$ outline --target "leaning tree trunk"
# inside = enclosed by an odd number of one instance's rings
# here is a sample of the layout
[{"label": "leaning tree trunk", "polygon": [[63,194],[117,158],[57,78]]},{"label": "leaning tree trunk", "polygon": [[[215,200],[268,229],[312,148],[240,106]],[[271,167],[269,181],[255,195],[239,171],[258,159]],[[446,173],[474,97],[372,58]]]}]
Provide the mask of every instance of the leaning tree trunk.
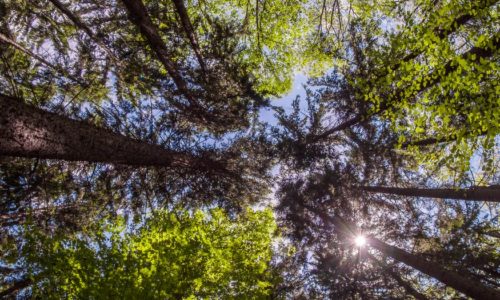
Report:
[{"label": "leaning tree trunk", "polygon": [[154,166],[187,169],[197,172],[207,171],[216,174],[229,175],[227,169],[219,162],[212,159],[172,150],[127,137],[92,125],[82,121],[73,120],[26,104],[22,100],[0,94],[0,155],[60,160],[98,162],[136,166]]},{"label": "leaning tree trunk", "polygon": [[477,281],[469,279],[455,272],[446,269],[440,265],[434,262],[430,262],[423,258],[417,255],[409,253],[403,250],[385,243],[375,238],[370,238],[368,242],[370,246],[378,250],[384,254],[391,257],[396,260],[416,269],[463,293],[466,295],[475,299],[488,300],[496,300],[500,299],[500,291],[483,285]]},{"label": "leaning tree trunk", "polygon": [[436,188],[402,188],[378,186],[361,186],[356,188],[372,193],[379,193],[415,197],[422,197],[446,199],[452,199],[474,201],[483,201],[500,202],[500,187],[474,187],[466,189]]}]

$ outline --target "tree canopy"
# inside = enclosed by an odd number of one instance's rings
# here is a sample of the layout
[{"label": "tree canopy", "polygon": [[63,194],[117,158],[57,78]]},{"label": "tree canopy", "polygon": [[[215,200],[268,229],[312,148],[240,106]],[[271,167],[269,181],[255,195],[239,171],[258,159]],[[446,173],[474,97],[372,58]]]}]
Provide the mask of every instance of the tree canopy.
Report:
[{"label": "tree canopy", "polygon": [[[185,299],[496,299],[500,297],[499,217],[500,175],[499,3],[495,0],[470,1],[462,0],[255,0],[109,0],[7,0],[0,3],[0,295],[7,298],[134,299],[138,298]],[[299,74],[308,78],[302,87],[295,81]]]},{"label": "tree canopy", "polygon": [[130,298],[145,297],[151,299],[237,298],[241,297],[260,298],[270,294],[276,281],[269,264],[271,257],[271,243],[276,227],[270,210],[259,212],[248,210],[232,221],[221,209],[214,209],[207,213],[197,210],[191,215],[185,211],[170,212],[159,210],[144,220],[140,227],[130,225],[121,217],[101,221],[88,228],[86,232],[73,235],[55,234],[48,236],[29,223],[23,228],[26,243],[19,252],[16,268],[29,270],[16,284],[26,281],[31,288],[30,296],[54,299],[67,298],[75,299]]}]

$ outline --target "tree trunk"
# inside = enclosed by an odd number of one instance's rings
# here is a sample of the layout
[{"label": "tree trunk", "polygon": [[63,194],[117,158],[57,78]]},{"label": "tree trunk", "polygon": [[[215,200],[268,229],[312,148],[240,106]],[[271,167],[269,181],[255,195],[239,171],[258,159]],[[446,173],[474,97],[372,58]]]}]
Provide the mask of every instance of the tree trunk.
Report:
[{"label": "tree trunk", "polygon": [[127,9],[129,14],[129,19],[139,28],[141,33],[146,39],[150,46],[156,54],[159,60],[165,68],[170,76],[171,76],[179,91],[189,100],[190,104],[195,105],[196,103],[189,91],[187,84],[179,73],[176,64],[169,58],[170,54],[158,32],[157,26],[153,24],[144,4],[141,0],[121,0]]},{"label": "tree trunk", "polygon": [[54,114],[26,104],[21,100],[0,94],[0,155],[48,159],[57,159],[71,161],[79,161],[98,162],[136,166],[151,166],[188,169],[195,171],[207,171],[215,174],[220,173],[228,175],[227,171],[221,163],[212,159],[172,150],[165,149],[157,145],[149,144],[143,141],[136,140],[93,125]]},{"label": "tree trunk", "polygon": [[202,70],[204,72],[206,72],[206,67],[203,58],[201,54],[200,48],[193,28],[183,0],[172,0],[175,6],[175,8],[179,17],[184,30],[188,38]]},{"label": "tree trunk", "polygon": [[434,262],[430,262],[417,255],[409,253],[403,250],[385,243],[375,238],[368,238],[368,245],[382,252],[385,255],[389,256],[396,260],[414,268],[434,278],[474,299],[489,300],[496,300],[500,299],[500,291],[494,289],[486,286],[477,281],[471,280],[455,272],[447,270],[440,265]]},{"label": "tree trunk", "polygon": [[472,201],[481,201],[500,202],[500,188],[496,187],[474,187],[467,189],[437,188],[401,188],[377,186],[361,186],[356,188],[372,193],[379,193],[415,197],[422,197],[446,199],[452,199]]}]

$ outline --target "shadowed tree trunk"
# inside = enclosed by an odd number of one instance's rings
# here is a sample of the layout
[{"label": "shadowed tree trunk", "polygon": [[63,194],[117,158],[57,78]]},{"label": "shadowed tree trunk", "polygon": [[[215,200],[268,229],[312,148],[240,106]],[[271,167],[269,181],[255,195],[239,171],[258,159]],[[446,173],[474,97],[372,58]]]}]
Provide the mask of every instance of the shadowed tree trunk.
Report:
[{"label": "shadowed tree trunk", "polygon": [[481,201],[500,202],[500,187],[495,186],[489,187],[474,187],[467,189],[437,188],[401,188],[377,186],[361,186],[355,188],[372,193],[379,193],[415,197],[422,197],[446,199],[452,199],[474,201]]},{"label": "shadowed tree trunk", "polygon": [[500,299],[500,291],[494,289],[486,286],[477,281],[465,277],[455,272],[447,270],[442,266],[434,262],[430,262],[423,258],[415,254],[412,254],[393,246],[387,244],[375,238],[368,238],[368,245],[382,252],[385,255],[414,268],[425,274],[426,274],[457,290],[474,299],[489,300],[496,300]]},{"label": "shadowed tree trunk", "polygon": [[99,128],[84,122],[70,119],[26,104],[21,100],[0,94],[0,155],[23,157],[77,161],[98,162],[136,166],[151,166],[187,169],[197,172],[206,171],[215,174],[228,175],[229,173],[221,163],[207,157],[195,156],[191,154],[167,149],[151,144],[124,136],[105,129]]}]

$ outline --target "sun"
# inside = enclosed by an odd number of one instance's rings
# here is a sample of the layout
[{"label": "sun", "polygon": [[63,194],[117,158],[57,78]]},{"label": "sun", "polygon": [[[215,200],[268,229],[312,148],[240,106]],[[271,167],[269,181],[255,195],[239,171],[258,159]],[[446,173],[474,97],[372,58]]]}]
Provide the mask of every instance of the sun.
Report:
[{"label": "sun", "polygon": [[366,238],[364,236],[360,235],[355,238],[354,243],[359,247],[363,247],[366,243]]}]

